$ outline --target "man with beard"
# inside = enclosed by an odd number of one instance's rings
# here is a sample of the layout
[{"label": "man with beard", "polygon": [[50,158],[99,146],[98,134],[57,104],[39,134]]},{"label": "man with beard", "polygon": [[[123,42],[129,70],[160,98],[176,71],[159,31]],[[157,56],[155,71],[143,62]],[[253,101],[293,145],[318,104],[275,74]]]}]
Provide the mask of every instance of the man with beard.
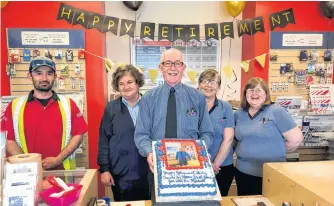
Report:
[{"label": "man with beard", "polygon": [[87,125],[79,109],[73,100],[62,95],[58,95],[52,88],[57,77],[56,70],[56,64],[51,59],[44,57],[37,57],[30,62],[28,79],[32,81],[34,88],[28,95],[16,98],[9,104],[3,117],[4,125],[3,129],[7,131],[7,152],[11,155],[15,155],[25,153],[40,153],[42,157],[42,166],[44,170],[57,169],[64,169],[68,170],[75,169],[75,155],[74,151],[78,148],[81,143],[83,138],[83,134],[87,132]]}]

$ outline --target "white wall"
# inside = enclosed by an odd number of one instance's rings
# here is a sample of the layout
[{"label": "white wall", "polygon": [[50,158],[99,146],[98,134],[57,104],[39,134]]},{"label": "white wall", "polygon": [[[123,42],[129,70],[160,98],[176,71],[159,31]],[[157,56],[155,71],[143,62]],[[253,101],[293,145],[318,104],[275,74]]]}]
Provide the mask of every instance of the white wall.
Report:
[{"label": "white wall", "polygon": [[[226,22],[232,21],[233,18],[227,14],[223,7],[223,2],[190,2],[163,1],[163,2],[144,1],[141,7],[137,12],[137,22],[152,22],[157,24],[161,23],[172,24],[201,24],[201,34],[204,38],[204,24]],[[235,28],[235,37],[232,41],[230,64],[236,73],[238,80],[234,83],[230,85],[233,89],[232,90],[227,87],[233,79],[226,81],[226,77],[222,73],[222,87],[218,96],[220,99],[224,90],[223,100],[227,100],[231,99],[240,100],[241,71],[240,67],[242,43],[241,38],[237,37],[237,31]],[[115,61],[125,63],[130,63],[130,38],[126,35],[121,37],[113,35],[110,31],[106,34],[107,53],[107,57]],[[122,1],[105,1],[105,15],[132,20],[135,20],[135,12],[132,11],[125,6]],[[228,37],[222,41],[222,67],[228,65],[228,60],[229,44],[230,38]],[[137,24],[136,35],[138,36],[140,32],[140,24]],[[231,96],[227,96],[232,93],[234,89],[237,92]],[[108,77],[108,81],[109,83],[111,74],[109,72]],[[241,15],[236,19],[242,19]],[[108,92],[109,94],[111,91],[111,87]]]}]

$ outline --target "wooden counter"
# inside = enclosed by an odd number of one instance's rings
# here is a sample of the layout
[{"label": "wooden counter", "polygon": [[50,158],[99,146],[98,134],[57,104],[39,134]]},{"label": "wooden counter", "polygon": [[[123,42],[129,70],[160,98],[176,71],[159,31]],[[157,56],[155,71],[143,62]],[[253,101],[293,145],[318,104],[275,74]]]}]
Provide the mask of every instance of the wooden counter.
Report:
[{"label": "wooden counter", "polygon": [[[131,204],[131,206],[152,206],[152,205],[151,201],[132,201],[130,202],[113,202],[112,201],[111,206],[124,206],[128,204]],[[235,206],[235,204],[231,201],[233,200],[230,200],[236,196],[229,196],[227,197],[223,197],[221,203],[222,206]],[[257,196],[255,197],[259,197],[261,196]]]},{"label": "wooden counter", "polygon": [[95,169],[89,169],[85,171],[87,172],[86,173],[83,178],[80,182],[83,186],[78,200],[76,203],[76,205],[87,205],[87,204],[92,197],[98,197],[98,189],[97,174],[97,170]]},{"label": "wooden counter", "polygon": [[276,163],[269,163],[264,165],[263,188],[263,196],[267,197],[270,201],[276,205],[282,205],[282,201],[289,201],[293,205],[302,205],[306,206],[310,205],[329,206],[334,206],[334,161],[320,161],[316,162],[298,162]]},{"label": "wooden counter", "polygon": [[[270,163],[264,164],[263,191],[263,196],[265,197],[275,205],[280,206],[285,201],[290,202],[292,206],[334,206],[334,161],[320,161],[316,162],[296,162]],[[124,206],[129,203],[133,206],[152,206],[151,201],[137,201],[133,202],[112,202],[112,206]],[[235,206],[231,199],[235,196],[222,197],[221,206]],[[253,196],[257,198],[262,196]]]}]

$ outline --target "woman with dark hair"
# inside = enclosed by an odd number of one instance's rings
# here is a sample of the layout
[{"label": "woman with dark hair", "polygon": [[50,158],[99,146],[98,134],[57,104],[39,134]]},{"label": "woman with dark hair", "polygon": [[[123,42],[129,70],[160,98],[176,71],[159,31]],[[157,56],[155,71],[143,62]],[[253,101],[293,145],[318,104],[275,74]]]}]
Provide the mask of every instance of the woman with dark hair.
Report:
[{"label": "woman with dark hair", "polygon": [[199,88],[203,93],[206,98],[206,101],[212,125],[215,133],[213,139],[213,143],[208,151],[211,156],[211,158],[213,169],[216,175],[217,182],[222,196],[227,196],[231,184],[234,177],[233,154],[233,150],[231,146],[234,136],[234,119],[232,107],[227,101],[218,100],[216,96],[221,84],[221,80],[220,76],[216,70],[212,69],[208,69],[201,73],[199,80]]},{"label": "woman with dark hair", "polygon": [[135,67],[131,65],[119,66],[112,76],[112,85],[115,91],[120,92],[121,96],[107,104],[100,125],[98,149],[98,156],[97,163],[100,165],[101,181],[105,186],[111,186],[115,201],[122,201],[145,200],[149,199],[149,195],[147,178],[148,166],[145,158],[139,154],[134,142],[134,134],[139,108],[139,103],[140,99],[139,88],[143,86],[144,82],[143,74]]},{"label": "woman with dark hair", "polygon": [[286,151],[290,152],[296,150],[301,143],[303,139],[302,133],[288,112],[282,107],[277,105],[271,104],[270,92],[266,82],[262,79],[257,77],[249,80],[244,89],[240,108],[235,113],[235,119],[236,123],[235,132],[235,136],[239,143],[236,150],[237,157],[235,178],[237,185],[238,195],[255,195],[262,194],[262,186],[263,164],[269,162],[282,162],[286,161]]}]

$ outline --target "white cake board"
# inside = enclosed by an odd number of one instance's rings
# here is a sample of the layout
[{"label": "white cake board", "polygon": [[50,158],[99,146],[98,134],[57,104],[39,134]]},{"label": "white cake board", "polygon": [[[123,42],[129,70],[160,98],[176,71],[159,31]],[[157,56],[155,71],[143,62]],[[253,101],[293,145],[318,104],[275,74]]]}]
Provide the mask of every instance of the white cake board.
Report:
[{"label": "white cake board", "polygon": [[[211,200],[189,201],[184,201],[166,202],[156,201],[156,197],[155,195],[158,191],[157,192],[158,188],[154,186],[158,180],[157,178],[158,178],[156,174],[158,173],[157,168],[158,167],[154,167],[154,176],[153,189],[150,191],[154,194],[151,194],[151,197],[153,206],[179,206],[177,205],[184,206],[190,206],[194,205],[207,206],[213,206],[215,205],[220,206],[220,201],[222,200],[220,191],[218,185],[218,183],[216,187],[217,193],[215,197]],[[157,157],[156,156],[155,150],[153,147],[153,158]],[[152,146],[154,145],[153,143]]]},{"label": "white cake board", "polygon": [[[156,202],[155,197],[155,190],[152,190],[153,193],[151,195],[152,205],[155,206],[195,206],[220,206],[220,201],[218,200],[214,200],[200,201],[196,201],[178,202]],[[220,191],[219,194],[220,196]],[[219,192],[219,189],[218,190]]]}]

